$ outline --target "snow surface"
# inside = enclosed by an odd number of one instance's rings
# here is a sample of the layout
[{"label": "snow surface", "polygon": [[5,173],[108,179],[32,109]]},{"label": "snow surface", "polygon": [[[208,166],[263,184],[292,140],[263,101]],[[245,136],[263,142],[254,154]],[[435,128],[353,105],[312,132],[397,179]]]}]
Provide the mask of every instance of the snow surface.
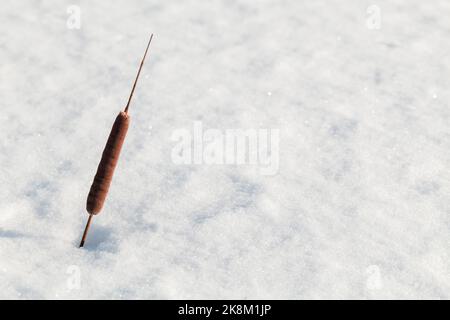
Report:
[{"label": "snow surface", "polygon": [[[445,0],[366,0],[160,1],[1,1],[0,17],[0,298],[39,299],[165,299],[232,298],[241,299],[366,298],[450,298],[450,128],[449,90],[450,80],[450,3]],[[206,128],[280,128],[279,174],[265,177],[247,166],[213,165],[175,165],[171,160],[171,135],[175,129],[189,128],[199,119]],[[87,217],[85,210],[86,197],[114,118],[125,104],[150,32],[156,34],[131,107],[132,124],[103,214],[95,217],[85,249],[77,248]],[[68,29],[68,5],[81,7],[81,29]],[[381,9],[380,29],[369,28],[370,5]]]}]

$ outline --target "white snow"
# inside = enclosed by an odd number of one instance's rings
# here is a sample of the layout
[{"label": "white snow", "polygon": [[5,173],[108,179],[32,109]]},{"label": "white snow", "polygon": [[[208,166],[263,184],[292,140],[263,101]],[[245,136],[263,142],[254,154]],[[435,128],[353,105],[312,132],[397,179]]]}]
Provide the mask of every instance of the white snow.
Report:
[{"label": "white snow", "polygon": [[[159,1],[25,1],[3,0],[0,13],[0,299],[128,299],[269,298],[276,299],[363,298],[450,298],[450,93],[450,3],[445,0],[367,0]],[[279,174],[265,177],[249,166],[211,165],[175,165],[171,159],[173,130],[192,127],[194,121],[201,121],[206,129],[280,129]],[[84,203],[114,117],[124,107],[148,37],[153,32],[155,37],[131,106],[131,126],[107,202],[102,213],[95,217],[84,249],[77,248],[87,217]],[[67,25],[69,5],[81,8],[81,29],[70,29]],[[379,8],[379,29],[373,27],[374,10]]]}]

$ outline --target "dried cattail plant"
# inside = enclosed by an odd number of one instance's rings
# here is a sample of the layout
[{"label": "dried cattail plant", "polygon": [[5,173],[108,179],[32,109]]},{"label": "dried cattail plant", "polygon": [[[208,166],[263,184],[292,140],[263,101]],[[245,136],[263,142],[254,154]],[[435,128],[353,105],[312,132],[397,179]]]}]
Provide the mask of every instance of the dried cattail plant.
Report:
[{"label": "dried cattail plant", "polygon": [[93,216],[99,214],[103,207],[113,176],[120,154],[130,123],[130,117],[128,113],[131,100],[133,95],[153,36],[152,34],[148,43],[135,80],[125,109],[119,113],[114,123],[106,145],[88,196],[86,209],[89,214],[89,217],[79,246],[83,248],[86,238]]}]

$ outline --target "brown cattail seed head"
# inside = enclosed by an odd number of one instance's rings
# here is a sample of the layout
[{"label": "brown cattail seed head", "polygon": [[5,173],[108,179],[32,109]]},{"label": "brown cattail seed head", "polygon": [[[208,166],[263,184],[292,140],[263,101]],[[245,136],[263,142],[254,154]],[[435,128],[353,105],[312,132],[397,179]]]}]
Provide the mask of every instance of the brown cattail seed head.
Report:
[{"label": "brown cattail seed head", "polygon": [[129,115],[122,111],[116,118],[106,145],[99,165],[87,199],[87,212],[96,215],[102,210],[106,197],[110,187],[115,169],[117,165],[121,150],[129,127],[130,119]]}]

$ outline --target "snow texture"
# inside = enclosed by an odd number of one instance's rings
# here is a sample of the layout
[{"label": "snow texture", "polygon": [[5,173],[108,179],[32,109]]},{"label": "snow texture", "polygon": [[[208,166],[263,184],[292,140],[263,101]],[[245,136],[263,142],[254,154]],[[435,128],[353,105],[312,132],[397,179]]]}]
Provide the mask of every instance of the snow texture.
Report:
[{"label": "snow texture", "polygon": [[[1,0],[0,21],[0,299],[222,299],[307,299],[450,298],[450,93],[450,3],[446,0],[329,0],[311,1],[281,0],[97,1]],[[192,127],[194,121],[201,121],[205,128],[280,129],[279,174],[266,177],[247,165],[178,165],[171,160],[173,130]],[[103,213],[95,217],[84,249],[77,248],[87,217],[85,206],[87,194],[114,118],[125,104],[150,32],[156,33],[131,108],[132,123]],[[81,8],[81,28],[68,26],[70,4]]]}]

